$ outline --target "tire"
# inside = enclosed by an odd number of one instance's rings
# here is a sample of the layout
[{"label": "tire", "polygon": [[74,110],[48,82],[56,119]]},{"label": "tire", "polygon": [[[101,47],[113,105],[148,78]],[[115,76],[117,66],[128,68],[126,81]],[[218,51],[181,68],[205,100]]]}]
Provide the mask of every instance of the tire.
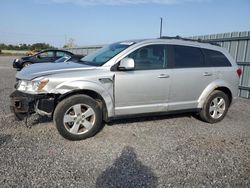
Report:
[{"label": "tire", "polygon": [[23,121],[27,115],[26,113],[14,113],[15,120],[18,121]]},{"label": "tire", "polygon": [[228,110],[230,104],[228,95],[221,91],[217,90],[215,90],[209,95],[203,106],[203,108],[201,111],[199,115],[202,120],[211,124],[216,123],[222,120],[225,116]]},{"label": "tire", "polygon": [[97,101],[90,97],[85,95],[73,95],[61,101],[57,106],[54,112],[54,122],[56,126],[59,133],[65,138],[71,140],[80,140],[88,138],[94,136],[102,127],[102,114],[101,105],[99,105]]},{"label": "tire", "polygon": [[22,67],[23,67],[23,68],[28,66],[32,64],[31,62],[25,62]]}]

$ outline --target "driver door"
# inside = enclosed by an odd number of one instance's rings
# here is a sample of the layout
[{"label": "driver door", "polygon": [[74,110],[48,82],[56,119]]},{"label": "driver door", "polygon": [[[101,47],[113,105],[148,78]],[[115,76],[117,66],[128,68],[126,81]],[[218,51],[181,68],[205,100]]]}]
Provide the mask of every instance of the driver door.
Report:
[{"label": "driver door", "polygon": [[115,72],[115,84],[114,88],[115,96],[115,115],[124,115],[157,112],[167,111],[167,107],[170,84],[169,70],[166,69],[167,65],[168,58],[167,53],[167,45],[150,45],[138,49],[128,55],[129,58],[133,58],[135,62],[135,66],[134,70],[126,71],[119,71],[119,70]]}]

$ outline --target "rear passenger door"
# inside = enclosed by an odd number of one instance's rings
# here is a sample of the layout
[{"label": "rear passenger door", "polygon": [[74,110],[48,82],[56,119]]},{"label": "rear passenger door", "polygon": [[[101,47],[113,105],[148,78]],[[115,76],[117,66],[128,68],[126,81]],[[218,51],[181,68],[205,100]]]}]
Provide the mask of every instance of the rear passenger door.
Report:
[{"label": "rear passenger door", "polygon": [[[228,80],[226,81],[232,80],[229,78],[232,78],[232,66],[228,59],[226,58],[224,54],[218,51],[213,50],[209,49],[203,49],[204,55],[205,53],[206,61],[206,62],[209,67],[213,67],[214,73],[214,77],[217,79]],[[233,86],[236,83],[232,83]]]},{"label": "rear passenger door", "polygon": [[67,56],[67,54],[65,52],[61,51],[56,51],[56,55],[54,61],[62,57]]},{"label": "rear passenger door", "polygon": [[47,62],[53,62],[55,57],[55,55],[54,51],[48,51],[40,53],[37,57],[37,61],[38,63]]},{"label": "rear passenger door", "polygon": [[171,80],[171,88],[169,98],[169,110],[179,110],[197,108],[198,103],[198,99],[206,87],[214,80],[213,69],[212,67],[207,67],[204,54],[202,50],[198,47],[185,46],[177,45],[172,45],[171,47],[173,58],[172,56],[171,65],[168,67],[172,69]]}]

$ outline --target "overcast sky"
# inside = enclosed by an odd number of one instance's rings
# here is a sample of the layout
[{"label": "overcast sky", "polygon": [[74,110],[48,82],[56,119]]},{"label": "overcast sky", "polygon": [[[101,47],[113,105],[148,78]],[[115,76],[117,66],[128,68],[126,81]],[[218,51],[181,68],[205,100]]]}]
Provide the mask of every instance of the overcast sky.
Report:
[{"label": "overcast sky", "polygon": [[152,38],[159,37],[160,16],[164,18],[163,35],[174,36],[179,35],[184,36],[188,36],[228,32],[239,31],[250,31],[250,0],[0,0],[0,43],[16,44],[21,43],[27,43],[46,42],[61,48],[67,39],[73,38],[78,46],[100,44],[104,44],[127,39]]}]

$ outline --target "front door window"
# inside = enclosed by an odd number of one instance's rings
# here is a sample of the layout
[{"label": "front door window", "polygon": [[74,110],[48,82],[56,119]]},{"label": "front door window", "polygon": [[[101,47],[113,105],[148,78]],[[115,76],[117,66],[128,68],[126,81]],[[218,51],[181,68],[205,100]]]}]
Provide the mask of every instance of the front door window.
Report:
[{"label": "front door window", "polygon": [[164,45],[151,45],[149,46],[143,47],[139,49],[136,50],[126,57],[133,58],[135,62],[135,70],[147,70],[162,69],[166,68],[167,60],[167,53],[166,46]]}]

